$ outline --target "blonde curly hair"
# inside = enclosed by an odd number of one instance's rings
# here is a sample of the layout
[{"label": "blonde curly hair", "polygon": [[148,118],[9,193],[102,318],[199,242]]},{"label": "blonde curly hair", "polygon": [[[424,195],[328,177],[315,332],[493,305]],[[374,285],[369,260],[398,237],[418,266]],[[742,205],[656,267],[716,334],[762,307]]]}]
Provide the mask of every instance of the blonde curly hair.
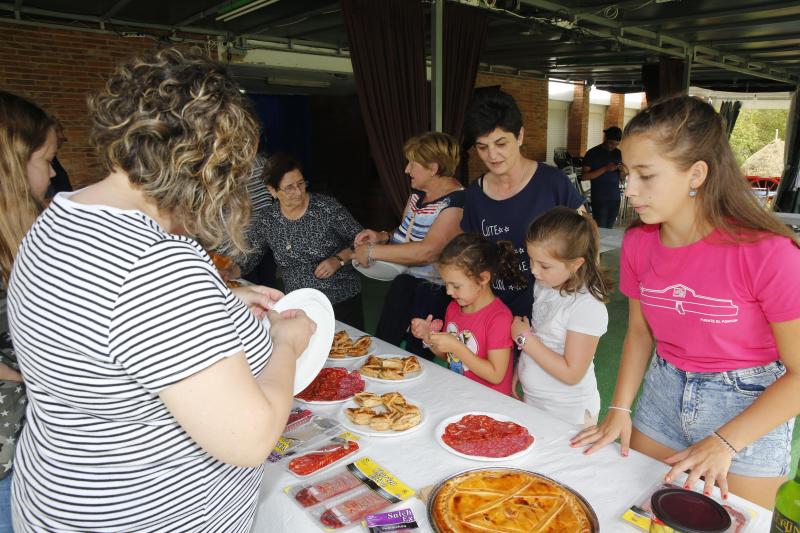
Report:
[{"label": "blonde curly hair", "polygon": [[250,218],[250,200],[245,186],[257,151],[259,127],[248,102],[222,65],[212,62],[198,48],[187,51],[170,48],[125,62],[111,75],[102,91],[88,98],[91,125],[90,142],[96,150],[104,170],[110,173],[119,170],[126,172],[132,184],[137,186],[176,222],[208,249],[226,248],[233,256],[248,251],[243,231]]}]

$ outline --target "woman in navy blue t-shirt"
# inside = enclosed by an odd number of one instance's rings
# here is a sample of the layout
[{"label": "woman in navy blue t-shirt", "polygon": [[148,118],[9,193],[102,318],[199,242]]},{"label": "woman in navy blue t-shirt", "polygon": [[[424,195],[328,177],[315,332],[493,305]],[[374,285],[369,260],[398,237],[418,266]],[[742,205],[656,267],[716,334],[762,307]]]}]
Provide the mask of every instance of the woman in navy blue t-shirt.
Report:
[{"label": "woman in navy blue t-shirt", "polygon": [[533,219],[555,206],[581,208],[584,200],[567,176],[558,169],[523,156],[520,149],[524,136],[521,113],[513,97],[500,90],[477,98],[472,102],[465,118],[465,136],[473,141],[478,155],[489,170],[467,188],[461,228],[466,232],[479,233],[493,241],[511,241],[519,257],[520,267],[528,276],[528,287],[523,287],[501,279],[493,281],[493,291],[512,311],[515,316],[529,316],[531,311],[533,278],[530,272],[524,237],[527,229]]}]

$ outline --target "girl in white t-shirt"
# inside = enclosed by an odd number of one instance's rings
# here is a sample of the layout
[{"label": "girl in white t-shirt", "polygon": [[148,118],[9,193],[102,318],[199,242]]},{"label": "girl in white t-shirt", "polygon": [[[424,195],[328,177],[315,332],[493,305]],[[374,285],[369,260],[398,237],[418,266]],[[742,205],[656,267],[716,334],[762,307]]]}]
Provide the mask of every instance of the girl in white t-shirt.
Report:
[{"label": "girl in white t-shirt", "polygon": [[594,355],[600,338],[607,330],[608,316],[604,302],[612,288],[600,266],[598,229],[591,217],[565,207],[557,207],[541,215],[532,222],[526,236],[526,245],[535,282],[531,319],[516,316],[512,324],[512,335],[522,353],[514,377],[512,392],[517,398],[516,383],[521,383],[525,402],[549,412],[561,419],[577,425],[590,425],[596,423],[600,407],[600,400],[593,364]]}]

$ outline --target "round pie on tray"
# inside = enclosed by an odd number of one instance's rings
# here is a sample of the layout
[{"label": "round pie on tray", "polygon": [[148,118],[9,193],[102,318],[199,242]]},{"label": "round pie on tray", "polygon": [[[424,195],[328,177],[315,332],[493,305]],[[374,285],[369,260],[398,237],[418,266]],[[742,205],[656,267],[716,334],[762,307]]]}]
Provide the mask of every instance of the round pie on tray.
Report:
[{"label": "round pie on tray", "polygon": [[429,518],[436,531],[440,533],[530,533],[593,533],[598,530],[596,515],[586,501],[570,489],[547,477],[527,471],[507,468],[489,468],[463,472],[443,481],[433,490],[428,503]]}]

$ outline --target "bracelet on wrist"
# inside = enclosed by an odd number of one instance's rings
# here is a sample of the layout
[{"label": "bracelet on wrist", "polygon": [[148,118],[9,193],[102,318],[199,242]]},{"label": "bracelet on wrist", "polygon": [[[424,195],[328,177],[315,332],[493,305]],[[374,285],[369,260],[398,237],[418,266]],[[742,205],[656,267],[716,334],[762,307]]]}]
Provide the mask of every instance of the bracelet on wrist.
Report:
[{"label": "bracelet on wrist", "polygon": [[372,257],[372,252],[375,245],[373,243],[369,243],[371,244],[368,244],[367,255],[367,262],[366,267],[368,268],[374,265],[375,261]]},{"label": "bracelet on wrist", "polygon": [[608,406],[608,409],[611,410],[617,410],[625,412],[629,414],[633,413],[631,409],[617,406]]},{"label": "bracelet on wrist", "polygon": [[340,264],[340,268],[345,266],[345,262],[342,257],[338,254],[334,254],[332,257],[338,260],[339,264]]},{"label": "bracelet on wrist", "polygon": [[731,451],[733,455],[735,455],[739,453],[737,449],[733,447],[733,445],[725,438],[716,431],[715,431],[711,433],[720,441]]}]

